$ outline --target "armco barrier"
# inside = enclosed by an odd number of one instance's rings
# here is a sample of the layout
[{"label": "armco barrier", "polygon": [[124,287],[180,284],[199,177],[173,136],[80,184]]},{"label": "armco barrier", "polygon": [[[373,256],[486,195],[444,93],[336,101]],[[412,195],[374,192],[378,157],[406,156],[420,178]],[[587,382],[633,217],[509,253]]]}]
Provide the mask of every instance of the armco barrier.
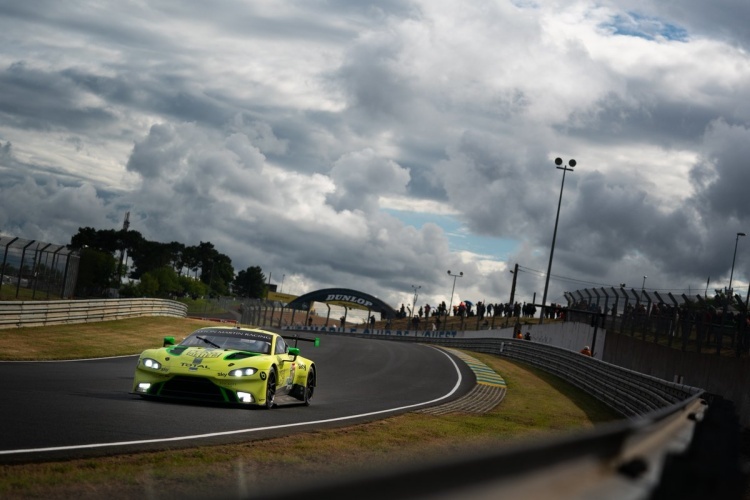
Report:
[{"label": "armco barrier", "polygon": [[625,417],[630,418],[637,418],[674,405],[680,405],[703,394],[702,389],[671,382],[630,370],[589,357],[573,351],[538,342],[504,338],[492,338],[490,333],[487,338],[441,338],[422,336],[376,336],[365,334],[358,334],[354,336],[397,341],[420,342],[497,355],[517,360],[558,376],[569,383],[578,387],[606,404]]},{"label": "armco barrier", "polygon": [[173,300],[142,298],[136,299],[65,300],[51,301],[0,301],[0,329],[7,328],[41,326],[114,320],[147,316],[187,317],[187,305]]},{"label": "armco barrier", "polygon": [[[537,440],[506,447],[498,451],[480,450],[473,454],[426,462],[413,467],[380,471],[370,476],[347,479],[304,489],[305,494],[320,498],[356,496],[362,500],[387,497],[391,499],[452,498],[476,499],[497,498],[672,498],[655,494],[674,487],[674,474],[682,478],[676,487],[688,491],[704,491],[706,487],[728,490],[735,486],[739,468],[732,468],[733,455],[720,447],[695,450],[694,436],[710,407],[703,398],[707,396],[702,389],[674,383],[629,370],[562,348],[531,341],[502,338],[442,338],[401,335],[378,335],[325,332],[329,334],[394,341],[417,342],[492,354],[520,361],[556,375],[592,395],[627,418],[561,437]],[[692,476],[679,468],[715,470],[715,463],[723,462],[728,482],[717,487],[715,477]],[[301,492],[295,490],[268,497],[275,499],[296,498]],[[722,422],[721,429],[729,435],[737,430],[730,423]]]}]

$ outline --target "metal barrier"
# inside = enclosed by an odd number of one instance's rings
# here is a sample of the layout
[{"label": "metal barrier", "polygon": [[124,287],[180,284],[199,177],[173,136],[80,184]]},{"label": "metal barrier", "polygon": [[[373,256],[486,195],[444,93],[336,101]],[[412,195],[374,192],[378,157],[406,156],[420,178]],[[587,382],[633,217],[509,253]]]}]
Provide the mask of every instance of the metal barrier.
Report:
[{"label": "metal barrier", "polygon": [[[449,460],[434,461],[404,469],[379,471],[372,476],[352,478],[305,488],[305,494],[318,498],[356,496],[361,499],[378,498],[463,498],[470,499],[505,498],[654,498],[654,492],[661,487],[666,466],[678,455],[685,455],[692,443],[694,434],[708,408],[703,389],[674,383],[622,368],[566,349],[524,340],[488,338],[445,338],[354,334],[358,337],[396,341],[419,342],[492,354],[520,361],[558,376],[595,397],[627,418],[561,437],[523,442],[500,450],[479,450],[470,455],[456,456]],[[290,491],[267,498],[296,498],[302,491]],[[693,455],[702,459],[732,461],[704,452]],[[344,333],[328,333],[335,335],[352,335]]]},{"label": "metal barrier", "polygon": [[[638,418],[675,405],[681,405],[700,396],[705,391],[697,388],[664,380],[583,355],[577,352],[546,344],[523,340],[495,338],[445,338],[387,335],[376,337],[383,340],[419,342],[492,354],[513,359],[539,368],[558,377],[590,394],[627,418]],[[356,334],[355,336],[366,338],[376,338],[369,334]]]},{"label": "metal barrier", "polygon": [[115,320],[146,316],[156,316],[187,317],[187,306],[182,303],[170,300],[160,299],[101,299],[96,300],[18,301],[0,301],[0,328],[27,327]]}]

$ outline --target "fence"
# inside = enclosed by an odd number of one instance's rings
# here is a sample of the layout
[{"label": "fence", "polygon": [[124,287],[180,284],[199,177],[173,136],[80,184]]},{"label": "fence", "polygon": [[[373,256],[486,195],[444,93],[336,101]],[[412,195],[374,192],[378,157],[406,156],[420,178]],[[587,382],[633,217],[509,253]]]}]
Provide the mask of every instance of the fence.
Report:
[{"label": "fence", "polygon": [[608,330],[637,337],[642,340],[682,350],[721,355],[750,356],[750,333],[747,310],[737,296],[729,298],[722,295],[718,297],[718,309],[709,301],[698,295],[693,298],[683,294],[678,298],[669,293],[662,297],[658,292],[600,288],[566,293],[568,304],[565,314],[567,320],[585,321]]},{"label": "fence", "polygon": [[77,301],[69,300],[47,301],[0,301],[0,328],[27,327],[74,323],[83,323],[114,320],[146,316],[160,316],[183,317],[187,316],[187,306],[181,302],[159,299],[102,299]]},{"label": "fence", "polygon": [[0,235],[0,246],[2,253],[0,268],[0,290],[7,287],[14,291],[14,296],[18,299],[21,288],[31,290],[31,299],[72,298],[75,288],[80,257],[77,251],[71,250],[65,245],[61,245]]}]

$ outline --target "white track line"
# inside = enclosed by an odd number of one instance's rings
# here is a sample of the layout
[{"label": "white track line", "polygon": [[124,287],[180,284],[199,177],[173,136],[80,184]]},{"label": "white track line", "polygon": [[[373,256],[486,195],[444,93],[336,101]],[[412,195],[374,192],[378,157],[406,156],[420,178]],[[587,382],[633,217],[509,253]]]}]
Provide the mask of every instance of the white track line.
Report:
[{"label": "white track line", "polygon": [[383,410],[348,416],[314,421],[263,427],[196,435],[182,436],[168,438],[91,444],[29,449],[0,450],[0,455],[9,455],[29,453],[41,453],[45,452],[79,450],[98,448],[171,442],[188,440],[201,439],[270,430],[344,421],[404,410],[430,404],[446,399],[457,391],[462,381],[462,375],[456,362],[445,352],[439,349],[429,346],[447,357],[453,365],[458,376],[458,380],[450,392],[438,398],[425,402]]},{"label": "white track line", "polygon": [[70,359],[50,360],[0,360],[0,364],[3,363],[55,363],[78,362],[93,361],[123,358],[134,357],[138,357],[140,354],[132,354],[128,355],[110,356],[105,357],[91,358]]}]

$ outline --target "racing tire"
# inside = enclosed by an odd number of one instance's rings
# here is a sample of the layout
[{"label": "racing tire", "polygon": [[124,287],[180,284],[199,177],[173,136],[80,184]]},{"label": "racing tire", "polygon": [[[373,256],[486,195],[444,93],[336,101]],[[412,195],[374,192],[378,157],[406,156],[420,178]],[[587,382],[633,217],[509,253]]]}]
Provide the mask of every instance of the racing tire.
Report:
[{"label": "racing tire", "polygon": [[276,382],[276,374],[274,370],[271,370],[269,373],[266,385],[266,398],[264,407],[267,409],[271,409],[275,406]]},{"label": "racing tire", "polygon": [[308,373],[306,385],[303,390],[303,403],[306,407],[310,405],[310,400],[313,396],[316,381],[315,378],[315,372],[316,371],[312,370]]}]

